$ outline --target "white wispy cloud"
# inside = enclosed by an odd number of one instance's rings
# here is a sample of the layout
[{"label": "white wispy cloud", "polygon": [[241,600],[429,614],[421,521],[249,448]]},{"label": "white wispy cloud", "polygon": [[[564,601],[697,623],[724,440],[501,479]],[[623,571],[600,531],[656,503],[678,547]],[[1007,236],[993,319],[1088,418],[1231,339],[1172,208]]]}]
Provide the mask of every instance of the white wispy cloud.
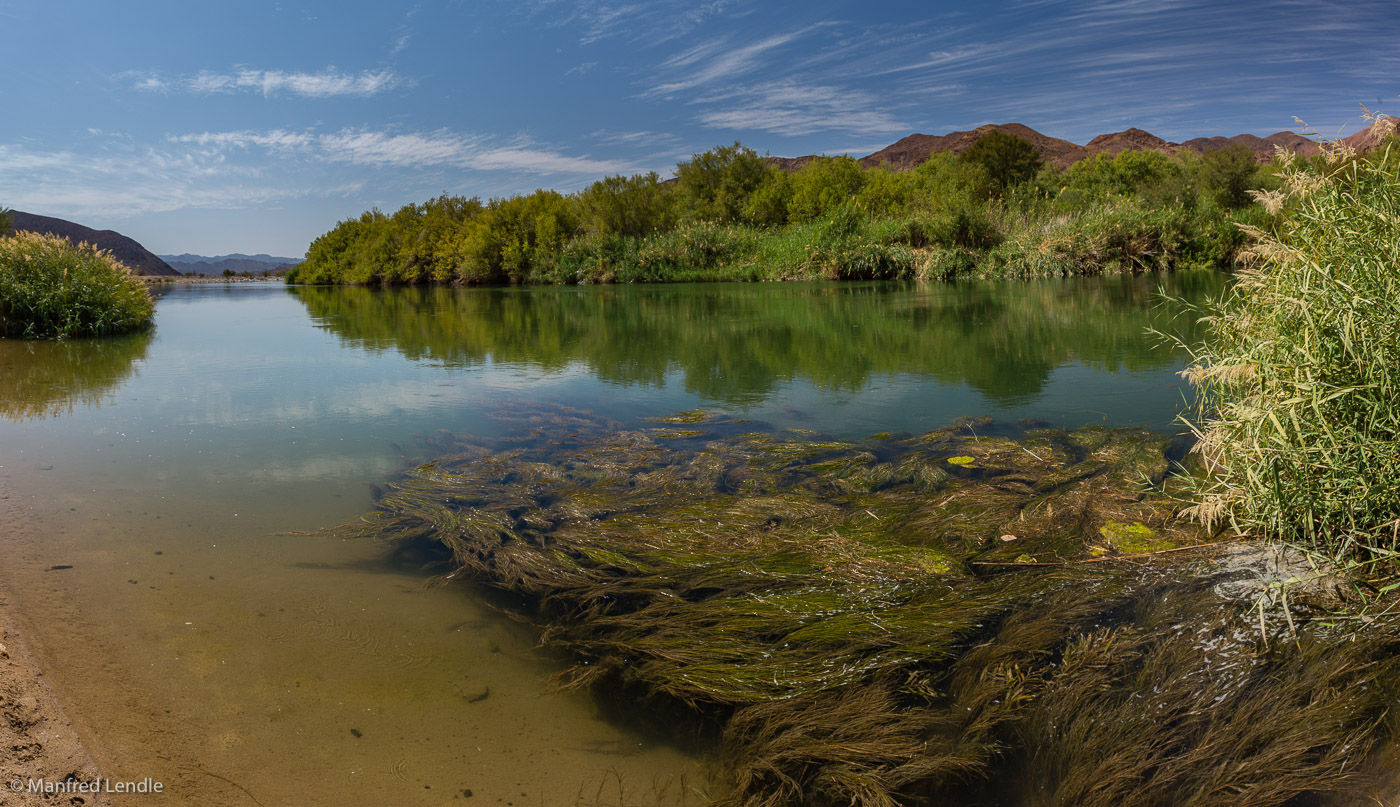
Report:
[{"label": "white wispy cloud", "polygon": [[283,130],[272,130],[267,132],[243,131],[187,134],[167,137],[168,142],[227,148],[233,147],[240,148],[258,147],[273,151],[285,151],[303,149],[315,143],[316,137],[306,132],[290,132]]},{"label": "white wispy cloud", "polygon": [[347,163],[367,167],[412,168],[445,167],[489,171],[515,171],[536,174],[604,174],[630,170],[633,166],[626,161],[598,159],[566,154],[523,141],[498,144],[486,138],[461,135],[445,130],[423,133],[400,133],[359,129],[343,129],[334,133],[290,132],[285,130],[208,132],[177,135],[166,138],[170,143],[188,144],[225,150],[258,148],[275,155],[297,154],[306,160]]},{"label": "white wispy cloud", "polygon": [[149,71],[130,71],[119,76],[130,81],[133,89],[150,92],[183,92],[197,94],[256,92],[268,97],[286,95],[313,98],[323,98],[343,96],[370,97],[406,84],[404,79],[388,69],[355,73],[343,73],[331,68],[315,73],[241,68],[230,72],[202,71],[194,76],[168,77]]},{"label": "white wispy cloud", "polygon": [[673,96],[679,93],[723,81],[729,81],[769,69],[769,59],[773,52],[831,23],[820,23],[799,30],[773,35],[748,44],[733,45],[728,38],[715,39],[694,46],[665,60],[660,67],[660,72],[673,76],[654,85],[642,93],[644,97],[659,98]]},{"label": "white wispy cloud", "polygon": [[631,163],[570,154],[522,139],[504,140],[464,135],[449,131],[405,132],[346,129],[331,131],[269,129],[172,134],[152,145],[140,145],[107,132],[89,132],[91,140],[65,148],[48,148],[37,142],[0,143],[0,198],[8,206],[52,215],[125,219],[135,216],[196,208],[226,210],[266,206],[303,198],[359,197],[363,188],[392,199],[422,198],[425,187],[464,186],[473,193],[498,192],[501,196],[534,186],[540,176],[550,177],[548,184],[564,187],[611,173],[627,173],[636,169]]},{"label": "white wispy cloud", "polygon": [[674,146],[681,142],[679,138],[673,134],[655,132],[647,130],[619,132],[601,129],[591,133],[590,137],[597,139],[601,143],[607,145],[621,145],[630,146],[635,145],[650,148],[658,148]]},{"label": "white wispy cloud", "polygon": [[805,86],[793,81],[777,81],[742,87],[698,99],[696,103],[713,107],[699,115],[699,121],[708,127],[768,131],[786,135],[803,135],[821,131],[835,131],[863,134],[894,132],[907,129],[908,125],[885,108],[886,102],[875,94],[822,85]]},{"label": "white wispy cloud", "polygon": [[886,75],[946,66],[964,65],[986,61],[1000,56],[1005,48],[989,43],[975,43],[945,50],[930,52],[916,62],[892,66],[886,69],[874,72],[874,75]]},{"label": "white wispy cloud", "polygon": [[119,152],[86,153],[74,150],[36,151],[13,145],[0,145],[0,198],[16,208],[62,216],[124,217],[192,208],[234,209],[317,195],[341,195],[355,192],[362,183],[333,183],[317,186],[261,178],[257,169],[228,163],[222,156],[205,150],[188,151],[132,148]]},{"label": "white wispy cloud", "polygon": [[646,0],[642,2],[619,3],[608,0],[527,0],[518,4],[524,12],[536,18],[543,17],[546,25],[552,28],[574,28],[578,30],[578,43],[585,46],[615,38],[654,46],[687,36],[697,27],[720,16],[739,18],[749,13],[752,0],[713,0],[697,3],[692,0]]}]

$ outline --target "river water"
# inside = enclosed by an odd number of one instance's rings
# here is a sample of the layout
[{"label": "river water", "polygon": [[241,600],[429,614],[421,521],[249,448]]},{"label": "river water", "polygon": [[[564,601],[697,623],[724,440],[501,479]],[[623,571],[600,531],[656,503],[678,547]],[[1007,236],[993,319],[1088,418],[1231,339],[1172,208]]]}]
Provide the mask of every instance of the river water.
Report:
[{"label": "river water", "polygon": [[922,432],[967,416],[1043,420],[1057,426],[1138,425],[1169,432],[1189,393],[1176,374],[1187,358],[1147,330],[1192,330],[1181,303],[1221,291],[1219,274],[937,285],[784,284],[468,290],[296,288],[259,284],[176,287],[160,296],[154,334],[99,342],[33,343],[0,340],[0,573],[47,674],[109,777],[163,781],[165,796],[141,796],[141,804],[703,804],[705,762],[694,750],[583,694],[551,694],[547,680],[561,663],[536,648],[535,628],[508,619],[471,585],[429,585],[434,571],[373,542],[331,539],[317,532],[371,509],[378,486],[432,454],[433,437],[445,431],[503,435],[518,427],[513,416],[538,406],[574,406],[633,426],[645,418],[703,407],[750,419],[761,429],[807,429],[849,438],[890,431]]}]

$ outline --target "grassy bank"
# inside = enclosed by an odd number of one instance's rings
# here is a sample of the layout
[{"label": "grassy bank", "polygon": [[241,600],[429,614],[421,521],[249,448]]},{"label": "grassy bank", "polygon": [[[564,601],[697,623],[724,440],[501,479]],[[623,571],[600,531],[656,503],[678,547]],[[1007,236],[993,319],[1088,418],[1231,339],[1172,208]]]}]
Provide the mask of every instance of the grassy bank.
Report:
[{"label": "grassy bank", "polygon": [[815,159],[789,174],[738,144],[712,149],[678,165],[676,180],[663,183],[656,174],[610,177],[568,197],[552,191],[492,200],[445,196],[386,215],[375,209],[343,222],[311,244],[306,262],[288,274],[288,282],[370,284],[628,283],[665,281],[1010,277],[1144,271],[1187,266],[1229,267],[1244,243],[1238,223],[1262,224],[1266,217],[1244,191],[1273,186],[1272,166],[1262,166],[1243,148],[1170,157],[1154,151],[1098,155],[1061,171],[1042,163],[1028,143],[999,133],[986,148],[938,154],[909,172],[864,167],[849,157]]},{"label": "grassy bank", "polygon": [[88,245],[75,245],[60,237],[23,232],[0,239],[0,336],[28,338],[65,338],[119,334],[150,328],[155,307],[143,283],[132,276],[131,271],[106,253]]},{"label": "grassy bank", "polygon": [[1400,546],[1400,397],[1400,165],[1400,144],[1393,138],[1365,160],[1338,147],[1317,165],[1288,164],[1281,189],[1261,197],[1272,218],[1248,253],[1249,267],[1233,290],[1208,309],[1211,337],[1198,348],[1198,361],[1188,374],[1201,390],[1201,450],[1209,472],[1200,485],[1197,513],[1205,522],[1227,522],[1248,533],[1298,542],[1336,558],[1363,562],[1382,574],[1394,569]]}]

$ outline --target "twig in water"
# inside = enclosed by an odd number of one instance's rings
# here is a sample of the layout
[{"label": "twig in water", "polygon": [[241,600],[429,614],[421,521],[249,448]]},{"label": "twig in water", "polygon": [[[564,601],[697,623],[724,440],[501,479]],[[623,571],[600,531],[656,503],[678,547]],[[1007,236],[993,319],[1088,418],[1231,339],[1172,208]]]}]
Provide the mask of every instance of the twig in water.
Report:
[{"label": "twig in water", "polygon": [[1108,556],[1067,561],[1051,562],[1007,562],[969,561],[971,565],[1003,566],[1064,566],[1120,560],[1128,560],[1176,552],[1214,547],[1235,542],[1233,541],[1222,541],[1213,543],[1203,544],[1159,550],[1151,552],[1128,555]]}]

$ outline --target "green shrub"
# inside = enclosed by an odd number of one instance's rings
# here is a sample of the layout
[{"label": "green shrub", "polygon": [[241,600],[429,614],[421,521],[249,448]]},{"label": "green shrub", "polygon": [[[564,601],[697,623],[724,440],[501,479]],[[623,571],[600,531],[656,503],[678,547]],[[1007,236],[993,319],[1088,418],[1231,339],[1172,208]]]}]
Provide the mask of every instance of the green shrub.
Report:
[{"label": "green shrub", "polygon": [[791,220],[797,222],[810,221],[824,216],[845,205],[857,196],[863,188],[869,172],[850,156],[835,157],[816,157],[791,176],[792,194],[789,209]]},{"label": "green shrub", "polygon": [[1253,152],[1245,146],[1239,143],[1207,153],[1202,157],[1201,178],[1205,193],[1220,206],[1230,209],[1242,208],[1251,202],[1248,191],[1259,187],[1259,164]]},{"label": "green shrub", "polygon": [[1207,307],[1210,335],[1187,374],[1200,391],[1197,427],[1206,474],[1200,481],[1195,514],[1207,522],[1228,522],[1247,532],[1306,543],[1335,556],[1394,560],[1400,519],[1400,275],[1400,179],[1388,155],[1359,162],[1339,148],[1328,153],[1320,171],[1294,162],[1283,170],[1284,188],[1261,196],[1270,215],[1288,210],[1271,233],[1255,229],[1250,266],[1231,291]]},{"label": "green shrub", "polygon": [[995,194],[1035,178],[1042,164],[1040,152],[1033,144],[1023,138],[998,130],[991,130],[982,136],[958,156],[961,163],[983,167]]},{"label": "green shrub", "polygon": [[741,221],[751,195],[764,184],[770,174],[778,169],[771,167],[751,149],[736,141],[732,146],[719,146],[702,153],[693,154],[690,160],[680,162],[677,167],[675,187],[683,218],[695,221],[715,221],[725,223]]},{"label": "green shrub", "polygon": [[617,235],[640,237],[656,232],[673,229],[675,214],[674,193],[663,183],[655,172],[627,177],[620,175],[610,176],[595,182],[577,196],[577,203],[581,228],[589,234],[602,236]]},{"label": "green shrub", "polygon": [[24,232],[0,240],[0,336],[30,338],[61,338],[108,335],[146,329],[152,324],[154,305],[144,285],[109,254],[88,244],[75,245],[60,237]]}]

